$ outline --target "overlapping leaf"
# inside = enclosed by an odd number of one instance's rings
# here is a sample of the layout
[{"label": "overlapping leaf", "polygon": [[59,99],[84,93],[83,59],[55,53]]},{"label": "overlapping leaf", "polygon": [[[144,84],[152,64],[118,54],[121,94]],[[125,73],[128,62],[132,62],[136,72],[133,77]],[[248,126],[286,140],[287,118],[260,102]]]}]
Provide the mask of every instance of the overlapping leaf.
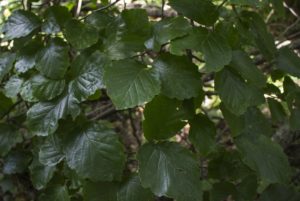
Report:
[{"label": "overlapping leaf", "polygon": [[170,3],[171,7],[175,9],[178,13],[182,14],[191,19],[194,20],[199,23],[205,25],[213,25],[216,21],[218,17],[218,12],[217,8],[211,1],[207,0],[192,0],[188,1],[182,0],[170,0]]},{"label": "overlapping leaf", "polygon": [[197,69],[197,66],[190,61],[187,57],[183,56],[176,56],[166,53],[161,55],[155,60],[153,65],[155,69],[159,74],[162,86],[162,94],[171,98],[176,98],[180,100],[187,99],[198,96],[200,92],[202,87],[201,82],[201,78],[200,74]]},{"label": "overlapping leaf", "polygon": [[5,33],[5,38],[10,40],[11,39],[19,38],[24,37],[28,35],[38,28],[40,25],[40,21],[38,17],[36,15],[29,11],[21,10],[17,10],[12,13],[12,14],[8,19],[3,28],[3,32]]},{"label": "overlapping leaf", "polygon": [[71,14],[66,7],[55,5],[50,7],[45,11],[44,17],[45,15],[45,20],[42,24],[42,31],[48,34],[54,34],[59,32],[62,31],[63,28],[67,21],[71,19]]},{"label": "overlapping leaf", "polygon": [[68,51],[68,47],[67,45],[62,39],[58,38],[53,38],[55,39],[51,39],[47,46],[42,49],[39,53],[37,57],[37,59],[36,68],[45,76],[52,79],[62,79],[64,76],[66,72],[69,65]]},{"label": "overlapping leaf", "polygon": [[77,49],[84,49],[89,47],[93,45],[97,42],[99,38],[97,29],[92,26],[88,24],[83,23],[77,20],[71,20],[66,23],[64,32],[67,40],[73,46]]},{"label": "overlapping leaf", "polygon": [[5,75],[10,71],[13,66],[13,64],[15,60],[15,54],[7,52],[4,52],[0,54],[0,82],[1,82]]},{"label": "overlapping leaf", "polygon": [[28,126],[33,133],[40,136],[46,136],[50,134],[54,133],[58,126],[59,119],[64,119],[67,115],[71,115],[74,119],[80,113],[80,109],[78,105],[78,100],[74,97],[72,93],[65,93],[53,101],[41,102],[37,103],[30,108],[27,113],[27,118]]},{"label": "overlapping leaf", "polygon": [[141,105],[152,100],[154,96],[160,93],[160,81],[157,73],[151,68],[149,68],[144,65],[143,64],[133,60],[121,60],[112,63],[111,65],[106,68],[105,75],[105,83],[107,88],[108,94],[111,98],[117,109],[123,109],[130,108],[136,106]]},{"label": "overlapping leaf", "polygon": [[176,17],[174,18],[170,18],[164,19],[155,24],[153,28],[153,36],[145,42],[145,44],[148,49],[159,50],[161,45],[165,44],[171,40],[180,37],[187,35],[191,28],[191,26],[187,20],[182,17]]},{"label": "overlapping leaf", "polygon": [[0,125],[0,156],[3,156],[7,154],[11,149],[13,147],[19,142],[23,141],[22,140],[21,136],[17,129],[13,126],[8,124],[2,123]]},{"label": "overlapping leaf", "polygon": [[107,63],[107,58],[103,54],[97,51],[92,54],[85,53],[77,57],[72,64],[71,71],[70,71],[72,79],[70,83],[70,87],[73,92],[75,96],[79,101],[83,101],[93,94],[98,89],[104,88],[104,82],[103,77],[104,71],[104,67]]},{"label": "overlapping leaf", "polygon": [[51,100],[55,98],[61,94],[64,90],[65,86],[65,80],[52,80],[45,77],[41,75],[36,75],[30,79],[31,87],[32,85],[33,96],[40,100],[41,101],[46,101]]},{"label": "overlapping leaf", "polygon": [[190,122],[189,120],[191,126],[189,134],[189,138],[195,147],[200,153],[201,154],[205,155],[212,151],[215,148],[216,144],[216,138],[215,140],[216,133],[216,129],[214,123],[209,120],[206,116],[202,115],[196,115]]},{"label": "overlapping leaf", "polygon": [[141,186],[141,183],[139,177],[136,175],[134,175],[124,182],[120,187],[117,194],[118,201],[134,201],[139,200],[148,201],[152,201],[154,200],[154,196],[149,189],[146,189]]},{"label": "overlapping leaf", "polygon": [[219,93],[220,97],[227,109],[228,109],[233,113],[237,115],[241,115],[246,111],[249,106],[253,106],[258,105],[264,102],[263,93],[253,86],[246,83],[237,75],[227,69],[223,69],[222,71],[217,74],[215,79],[216,89]]},{"label": "overlapping leaf", "polygon": [[103,49],[110,59],[117,60],[127,58],[133,56],[137,54],[137,52],[142,52],[145,48],[144,43],[150,36],[151,29],[147,14],[145,10],[139,9],[131,9],[129,10],[124,10],[119,17],[115,19],[112,23],[110,23],[106,30],[106,37],[104,41],[104,45]]},{"label": "overlapping leaf", "polygon": [[65,157],[63,153],[62,140],[55,134],[48,136],[40,147],[39,156],[39,162],[46,166],[54,166],[64,159]]},{"label": "overlapping leaf", "polygon": [[265,181],[272,183],[287,183],[290,178],[291,171],[288,160],[286,156],[283,152],[281,147],[277,144],[273,142],[267,137],[263,135],[256,134],[250,133],[244,133],[235,140],[236,144],[242,155],[243,159],[247,165],[257,172],[261,178]]},{"label": "overlapping leaf", "polygon": [[[145,137],[149,140],[157,139],[156,140],[169,138],[175,135],[186,123],[184,120],[188,119],[189,115],[188,111],[183,107],[182,102],[174,99],[170,99],[166,97],[162,96],[157,96],[154,100],[147,104],[144,113],[145,119],[143,122],[143,129]],[[161,125],[161,122],[164,122],[164,126]]]},{"label": "overlapping leaf", "polygon": [[33,40],[23,47],[21,48],[17,54],[16,62],[15,64],[15,68],[18,73],[24,73],[35,66],[36,62],[36,56],[38,52],[42,49],[42,45],[39,41]]},{"label": "overlapping leaf", "polygon": [[202,192],[200,180],[200,173],[197,162],[188,150],[186,150],[178,144],[174,143],[167,142],[155,144],[153,143],[148,143],[142,146],[138,154],[139,168],[139,174],[143,188],[150,188],[153,193],[158,196],[165,196],[174,198],[178,201],[198,201],[202,200]]},{"label": "overlapping leaf", "polygon": [[70,130],[63,140],[64,149],[67,163],[73,169],[83,178],[87,178],[93,181],[105,181],[120,180],[122,175],[123,170],[125,163],[125,156],[122,145],[119,141],[116,133],[112,129],[107,127],[104,123],[100,124],[95,123],[93,124],[87,124],[82,127],[75,127],[74,129]]}]

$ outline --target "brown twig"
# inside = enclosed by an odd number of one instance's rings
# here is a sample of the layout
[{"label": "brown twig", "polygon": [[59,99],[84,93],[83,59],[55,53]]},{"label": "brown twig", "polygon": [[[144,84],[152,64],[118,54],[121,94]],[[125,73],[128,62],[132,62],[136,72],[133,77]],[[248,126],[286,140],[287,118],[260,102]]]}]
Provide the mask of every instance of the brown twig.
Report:
[{"label": "brown twig", "polygon": [[[121,0],[117,0],[112,3],[100,8],[93,11],[92,13],[97,12],[99,12],[107,9],[113,6]],[[78,20],[83,20],[87,18],[90,14],[89,14],[85,16]]]}]

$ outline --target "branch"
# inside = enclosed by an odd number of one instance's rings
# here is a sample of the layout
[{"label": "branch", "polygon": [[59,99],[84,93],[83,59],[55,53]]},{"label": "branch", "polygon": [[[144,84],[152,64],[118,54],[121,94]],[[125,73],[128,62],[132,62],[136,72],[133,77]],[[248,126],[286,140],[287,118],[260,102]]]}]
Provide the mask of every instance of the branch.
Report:
[{"label": "branch", "polygon": [[134,120],[135,122],[134,116],[133,118],[134,110],[132,109],[130,109],[129,112],[130,123],[132,128],[132,131],[133,135],[137,142],[140,147],[142,143],[138,134],[138,128],[137,130]]},{"label": "branch", "polygon": [[[95,12],[99,12],[109,8],[113,6],[121,0],[117,0],[112,3],[108,5],[95,10],[91,13],[91,14]],[[83,20],[87,18],[90,14],[89,14],[85,16],[78,20]]]}]

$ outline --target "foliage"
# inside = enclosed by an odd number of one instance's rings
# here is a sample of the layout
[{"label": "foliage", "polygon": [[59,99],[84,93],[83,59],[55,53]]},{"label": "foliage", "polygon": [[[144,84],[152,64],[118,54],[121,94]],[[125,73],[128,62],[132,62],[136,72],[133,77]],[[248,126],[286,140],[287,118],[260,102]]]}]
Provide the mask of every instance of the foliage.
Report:
[{"label": "foliage", "polygon": [[[0,196],[3,200],[112,201],[153,201],[157,199],[171,198],[177,201],[219,201],[228,199],[239,201],[300,200],[299,188],[293,179],[299,175],[299,158],[290,160],[287,147],[280,139],[300,130],[300,59],[296,48],[276,46],[278,37],[265,23],[266,13],[272,10],[275,14],[271,20],[284,20],[283,16],[288,16],[281,0],[263,0],[259,1],[241,0],[216,1],[202,0],[178,0],[160,1],[156,6],[165,8],[159,17],[153,17],[146,8],[125,8],[120,1],[40,1],[28,0],[22,5],[17,2],[6,1],[8,5],[2,7],[3,18],[0,59]],[[144,130],[138,132],[136,125],[141,123]],[[135,139],[137,143],[128,142],[128,135]],[[131,125],[131,129],[124,128],[128,121]],[[287,127],[287,133],[282,134],[281,130]],[[108,105],[105,110],[96,111]]]}]

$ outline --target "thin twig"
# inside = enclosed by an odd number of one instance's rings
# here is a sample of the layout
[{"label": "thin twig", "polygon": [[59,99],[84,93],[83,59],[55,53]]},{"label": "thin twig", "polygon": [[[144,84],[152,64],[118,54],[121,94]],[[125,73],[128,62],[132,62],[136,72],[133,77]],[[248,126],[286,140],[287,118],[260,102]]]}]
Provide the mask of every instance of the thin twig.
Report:
[{"label": "thin twig", "polygon": [[205,63],[205,61],[201,59],[194,55],[191,55],[192,58],[202,63]]},{"label": "thin twig", "polygon": [[163,19],[165,17],[164,14],[165,0],[162,0],[161,13],[161,18]]},{"label": "thin twig", "polygon": [[82,0],[78,0],[77,2],[77,6],[75,15],[76,17],[79,16],[79,15],[81,11],[82,4]]},{"label": "thin twig", "polygon": [[[117,0],[112,3],[106,6],[100,8],[93,11],[92,13],[97,12],[99,12],[107,9],[113,6],[121,0]],[[85,16],[80,19],[81,20],[83,20],[87,18],[90,14],[89,14]]]},{"label": "thin twig", "polygon": [[293,15],[297,18],[299,18],[299,16],[295,10],[287,5],[284,1],[283,3],[285,8],[287,8],[291,13]]},{"label": "thin twig", "polygon": [[299,24],[300,20],[300,18],[297,18],[297,20],[285,29],[280,36],[281,37],[285,36],[289,31]]},{"label": "thin twig", "polygon": [[20,100],[18,101],[11,106],[7,111],[8,112],[6,112],[2,115],[0,119],[2,119],[10,113],[15,107],[21,103],[22,103],[22,100]]},{"label": "thin twig", "polygon": [[217,8],[218,11],[228,0],[223,0],[223,1]]},{"label": "thin twig", "polygon": [[110,114],[114,114],[116,111],[117,110],[113,107],[112,107],[108,108],[108,109],[104,111],[100,114],[99,115],[92,118],[90,119],[93,121],[95,121],[106,117],[112,115]]},{"label": "thin twig", "polygon": [[24,10],[27,10],[27,0],[22,0],[22,5]]}]

